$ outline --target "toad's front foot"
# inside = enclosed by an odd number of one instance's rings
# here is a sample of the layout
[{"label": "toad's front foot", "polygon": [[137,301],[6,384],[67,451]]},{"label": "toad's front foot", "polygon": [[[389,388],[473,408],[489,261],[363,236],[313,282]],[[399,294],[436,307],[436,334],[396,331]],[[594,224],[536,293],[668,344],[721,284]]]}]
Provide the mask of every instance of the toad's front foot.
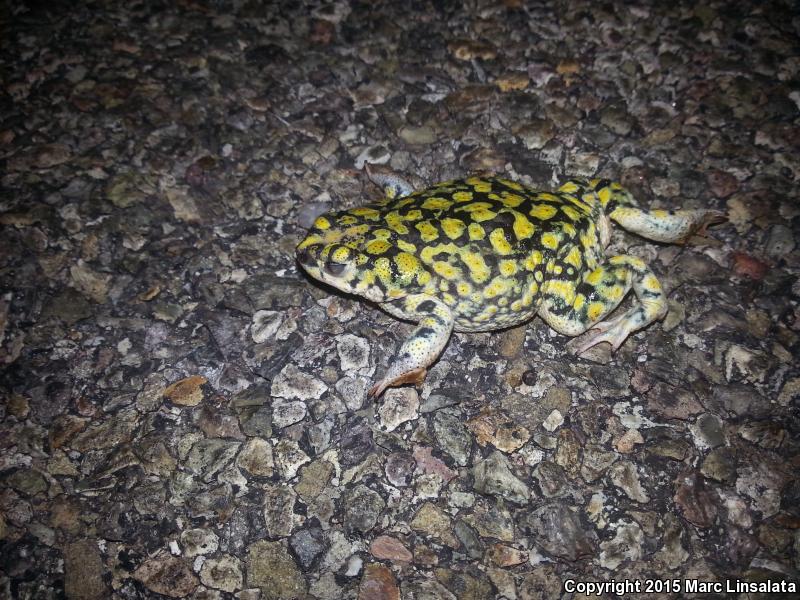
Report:
[{"label": "toad's front foot", "polygon": [[391,378],[386,377],[371,387],[367,394],[369,398],[378,398],[387,388],[412,383],[419,386],[423,383],[427,373],[427,369],[423,368],[416,369]]},{"label": "toad's front foot", "polygon": [[381,305],[388,312],[401,318],[418,321],[418,325],[393,359],[384,377],[369,390],[368,397],[375,398],[380,396],[386,388],[409,383],[421,384],[424,380],[429,366],[436,360],[449,339],[454,323],[450,310],[440,299],[424,294],[414,294],[406,297],[397,302],[388,302]]}]

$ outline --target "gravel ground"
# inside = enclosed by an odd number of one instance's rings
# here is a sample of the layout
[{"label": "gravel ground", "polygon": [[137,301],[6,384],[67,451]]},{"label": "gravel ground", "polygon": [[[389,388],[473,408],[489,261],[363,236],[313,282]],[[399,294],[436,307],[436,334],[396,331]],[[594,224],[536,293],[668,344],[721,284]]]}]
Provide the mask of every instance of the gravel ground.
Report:
[{"label": "gravel ground", "polygon": [[[800,307],[800,200],[800,16],[792,2],[638,2],[379,2],[285,3],[133,0],[126,2],[12,2],[2,13],[0,140],[0,598],[296,598],[523,599],[571,597],[569,580],[639,584],[626,598],[768,596],[735,592],[687,593],[693,582],[797,584],[800,567]],[[380,196],[361,170],[365,162],[385,165],[422,183],[474,173],[497,172],[545,189],[572,175],[619,179],[647,206],[723,209],[730,220],[712,231],[713,239],[683,246],[658,245],[617,230],[611,248],[646,258],[670,293],[668,318],[631,337],[619,351],[578,360],[542,321],[495,334],[456,334],[422,388],[393,389],[374,403],[364,393],[412,328],[367,305],[319,286],[298,271],[292,250],[315,215]]]}]

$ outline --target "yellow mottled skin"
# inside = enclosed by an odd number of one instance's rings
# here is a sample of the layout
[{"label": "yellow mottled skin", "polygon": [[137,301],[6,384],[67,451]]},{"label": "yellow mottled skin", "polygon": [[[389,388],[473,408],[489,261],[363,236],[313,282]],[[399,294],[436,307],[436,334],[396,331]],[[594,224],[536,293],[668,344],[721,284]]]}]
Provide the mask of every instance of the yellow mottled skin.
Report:
[{"label": "yellow mottled skin", "polygon": [[[473,178],[444,182],[417,192],[396,176],[376,176],[372,179],[385,187],[386,199],[365,206],[324,215],[318,218],[305,239],[297,247],[298,261],[312,277],[377,303],[393,316],[419,323],[383,377],[369,392],[377,396],[390,386],[423,381],[427,368],[443,350],[452,331],[488,331],[520,324],[538,314],[556,331],[573,336],[591,329],[598,331],[577,349],[578,353],[604,341],[618,348],[629,334],[666,315],[667,300],[657,279],[643,260],[625,255],[606,258],[603,253],[609,237],[609,219],[654,241],[678,242],[722,217],[717,213],[698,210],[670,211],[642,211],[621,185],[604,180],[572,179],[555,192],[540,191],[503,178]],[[638,300],[631,309],[612,321],[602,321],[633,288]]]}]

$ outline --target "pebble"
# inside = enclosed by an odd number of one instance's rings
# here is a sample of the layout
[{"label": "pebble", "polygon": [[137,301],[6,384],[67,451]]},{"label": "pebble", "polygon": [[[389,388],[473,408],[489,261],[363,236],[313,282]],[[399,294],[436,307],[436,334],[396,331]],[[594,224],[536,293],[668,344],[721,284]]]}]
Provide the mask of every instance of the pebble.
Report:
[{"label": "pebble", "polygon": [[584,557],[592,556],[596,550],[597,538],[591,528],[584,528],[577,513],[573,512],[564,504],[559,503],[544,505],[536,509],[524,518],[524,526],[533,536],[535,544],[549,554],[570,561],[574,561]]},{"label": "pebble", "polygon": [[305,595],[308,585],[287,549],[285,542],[279,541],[273,542],[265,540],[259,540],[250,545],[247,550],[247,585],[260,588],[264,598],[289,598]]},{"label": "pebble", "polygon": [[386,506],[385,502],[379,494],[363,485],[359,485],[343,494],[342,503],[344,511],[343,522],[348,532],[355,532],[366,533],[375,527],[382,512]]},{"label": "pebble", "polygon": [[272,448],[269,442],[260,438],[249,438],[241,448],[236,460],[236,465],[251,474],[258,477],[271,477],[274,470],[274,464]]},{"label": "pebble", "polygon": [[328,389],[327,385],[318,379],[306,373],[302,372],[294,365],[290,363],[285,366],[278,374],[272,382],[271,395],[275,397],[305,401],[317,399],[321,397]]},{"label": "pebble", "polygon": [[486,459],[477,463],[473,469],[474,482],[473,486],[475,490],[481,493],[502,497],[512,502],[523,505],[528,503],[530,496],[529,487],[512,473],[508,460],[501,452],[495,451]]},{"label": "pebble", "polygon": [[325,540],[325,535],[321,528],[317,527],[313,527],[308,529],[302,529],[293,533],[289,540],[289,544],[298,560],[303,571],[307,571],[311,569],[327,548]]},{"label": "pebble", "polygon": [[454,548],[458,548],[458,542],[452,530],[450,518],[438,507],[430,502],[424,502],[416,512],[410,523],[411,528],[421,534],[429,537],[438,542]]},{"label": "pebble", "polygon": [[371,564],[366,567],[359,587],[358,596],[358,600],[400,600],[401,596],[400,591],[395,578],[391,570],[384,565],[376,564]]},{"label": "pebble", "polygon": [[374,539],[370,545],[370,553],[379,560],[387,560],[395,562],[411,562],[413,556],[403,543],[396,538],[390,536],[382,535]]},{"label": "pebble", "polygon": [[646,503],[650,502],[650,498],[640,481],[639,474],[635,465],[628,461],[622,460],[614,463],[608,470],[610,480],[614,485],[620,489],[631,499],[641,503]]},{"label": "pebble", "polygon": [[192,593],[199,584],[199,581],[185,561],[181,558],[173,556],[166,552],[162,552],[142,563],[133,573],[133,577],[144,585],[150,591],[173,598],[180,598]]},{"label": "pebble", "polygon": [[223,554],[219,556],[207,559],[203,564],[200,571],[200,581],[207,587],[227,592],[232,593],[242,588],[243,582],[243,574],[241,564],[238,558],[227,554]]},{"label": "pebble", "polygon": [[419,417],[419,395],[415,389],[407,387],[388,389],[383,396],[383,403],[378,410],[383,430],[390,432],[395,430],[402,424],[415,419]]},{"label": "pebble", "polygon": [[265,487],[263,495],[263,514],[265,525],[265,529],[269,537],[274,538],[288,537],[295,527],[294,513],[297,495],[294,489],[286,485],[278,484]]}]

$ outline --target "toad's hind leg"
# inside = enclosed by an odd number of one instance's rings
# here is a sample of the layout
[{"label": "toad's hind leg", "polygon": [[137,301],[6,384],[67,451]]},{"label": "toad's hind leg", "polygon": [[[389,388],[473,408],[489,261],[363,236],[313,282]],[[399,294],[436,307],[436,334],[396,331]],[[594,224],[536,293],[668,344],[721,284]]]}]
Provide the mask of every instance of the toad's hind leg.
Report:
[{"label": "toad's hind leg", "polygon": [[[657,278],[643,261],[633,256],[619,255],[610,258],[591,272],[571,291],[559,281],[546,282],[542,289],[543,298],[539,313],[552,328],[563,334],[575,336],[591,329],[596,332],[577,347],[575,353],[580,354],[589,348],[606,341],[616,351],[630,334],[665,316],[668,306],[666,297]],[[616,308],[632,287],[638,300],[633,307],[620,316],[608,321],[601,321]]]},{"label": "toad's hind leg", "polygon": [[649,239],[662,242],[679,243],[684,242],[693,235],[705,236],[707,227],[726,221],[725,215],[719,211],[699,210],[644,210],[639,208],[631,194],[617,183],[611,183],[605,180],[592,180],[590,183],[601,202],[605,213],[613,220],[627,230]]},{"label": "toad's hind leg", "polygon": [[370,397],[379,397],[386,388],[407,383],[422,383],[427,373],[427,367],[433,363],[447,344],[454,325],[454,318],[449,308],[437,298],[423,294],[415,294],[394,302],[380,305],[388,312],[400,318],[419,322],[418,326],[406,340],[390,364],[388,371],[381,380],[371,387],[368,393]]}]

